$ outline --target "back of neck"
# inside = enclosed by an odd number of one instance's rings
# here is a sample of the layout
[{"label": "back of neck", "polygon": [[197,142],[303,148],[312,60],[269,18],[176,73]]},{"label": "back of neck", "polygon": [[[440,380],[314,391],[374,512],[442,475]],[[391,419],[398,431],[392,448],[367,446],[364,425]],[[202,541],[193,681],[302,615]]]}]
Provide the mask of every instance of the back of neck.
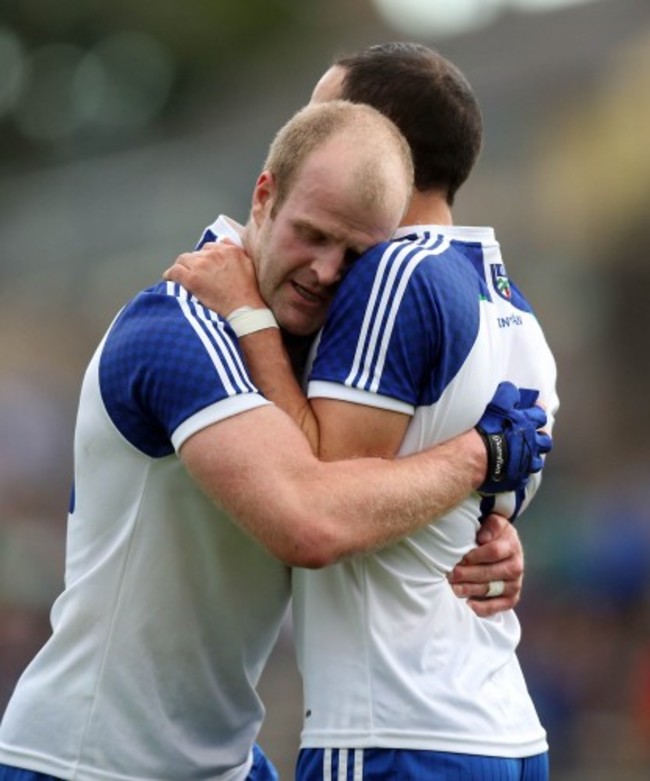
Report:
[{"label": "back of neck", "polygon": [[402,220],[401,225],[453,225],[452,211],[443,194],[435,190],[424,191],[414,190],[410,204]]}]

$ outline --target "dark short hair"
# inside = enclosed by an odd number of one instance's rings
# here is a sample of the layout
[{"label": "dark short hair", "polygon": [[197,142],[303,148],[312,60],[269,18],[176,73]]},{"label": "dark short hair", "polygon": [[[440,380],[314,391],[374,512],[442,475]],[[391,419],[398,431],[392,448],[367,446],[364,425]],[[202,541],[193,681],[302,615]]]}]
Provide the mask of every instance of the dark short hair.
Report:
[{"label": "dark short hair", "polygon": [[356,54],[339,57],[333,64],[344,69],[341,98],[355,102],[368,103],[394,121],[409,143],[415,166],[415,187],[421,191],[437,189],[444,191],[448,204],[452,204],[456,193],[469,175],[480,153],[482,142],[482,119],[479,104],[467,80],[458,68],[434,50],[417,43],[397,42],[375,45]]}]

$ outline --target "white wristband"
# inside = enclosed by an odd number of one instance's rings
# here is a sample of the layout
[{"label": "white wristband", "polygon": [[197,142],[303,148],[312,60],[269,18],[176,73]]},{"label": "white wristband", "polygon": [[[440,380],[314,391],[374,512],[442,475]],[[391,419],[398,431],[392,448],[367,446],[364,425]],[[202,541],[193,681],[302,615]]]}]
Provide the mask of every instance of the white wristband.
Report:
[{"label": "white wristband", "polygon": [[244,306],[233,311],[226,319],[237,336],[240,337],[262,330],[270,328],[279,328],[278,324],[271,310],[267,308],[262,308],[256,309],[249,306]]}]

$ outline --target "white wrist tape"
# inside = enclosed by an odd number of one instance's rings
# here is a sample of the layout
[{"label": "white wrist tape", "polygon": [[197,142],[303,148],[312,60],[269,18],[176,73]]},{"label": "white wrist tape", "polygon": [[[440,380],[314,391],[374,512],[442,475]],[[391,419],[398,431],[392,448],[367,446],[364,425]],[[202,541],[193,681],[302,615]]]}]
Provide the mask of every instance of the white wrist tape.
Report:
[{"label": "white wrist tape", "polygon": [[240,337],[262,330],[270,328],[279,328],[278,324],[271,310],[267,308],[262,308],[256,309],[249,306],[244,306],[233,311],[226,319],[237,336]]}]

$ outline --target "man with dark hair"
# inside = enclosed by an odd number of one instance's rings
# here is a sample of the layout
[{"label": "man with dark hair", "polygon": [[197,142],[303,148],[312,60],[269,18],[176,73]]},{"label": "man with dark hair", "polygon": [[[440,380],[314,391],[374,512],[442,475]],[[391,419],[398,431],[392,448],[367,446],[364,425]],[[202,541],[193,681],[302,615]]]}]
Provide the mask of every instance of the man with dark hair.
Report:
[{"label": "man with dark hair", "polygon": [[[387,116],[398,126],[410,145],[415,167],[415,186],[417,191],[439,190],[446,193],[445,200],[451,206],[458,190],[470,174],[480,153],[482,144],[482,117],[475,95],[465,77],[455,65],[427,47],[416,43],[397,42],[373,46],[357,54],[340,57],[317,88],[321,101],[330,78],[341,79],[339,97],[354,102],[371,104]],[[399,94],[394,88],[399,83]]]},{"label": "man with dark hair", "polygon": [[[508,277],[492,228],[454,227],[451,209],[455,194],[472,169],[481,147],[481,117],[478,103],[461,72],[439,54],[417,44],[380,45],[337,61],[314,89],[313,102],[342,98],[370,104],[394,120],[409,142],[416,168],[414,194],[395,239],[370,250],[347,271],[330,310],[309,371],[308,404],[289,370],[278,332],[263,330],[240,339],[247,363],[259,387],[299,422],[319,456],[334,459],[373,455],[389,457],[411,453],[457,434],[477,419],[496,382],[509,381],[537,392],[552,424],[558,405],[555,362],[528,302]],[[521,630],[512,610],[489,619],[479,618],[481,599],[501,595],[504,582],[463,587],[472,604],[456,599],[448,581],[448,573],[467,574],[455,564],[467,555],[486,516],[494,511],[514,520],[534,495],[540,480],[532,477],[525,489],[496,497],[471,494],[443,518],[397,544],[316,572],[296,568],[293,577],[294,623],[305,697],[305,717],[297,776],[300,781],[461,778],[470,781],[495,781],[506,778],[542,781],[548,777],[547,739],[528,692],[515,654]],[[182,256],[167,274],[224,315],[239,307],[263,308],[246,256],[235,248],[211,245],[198,254]]]}]

